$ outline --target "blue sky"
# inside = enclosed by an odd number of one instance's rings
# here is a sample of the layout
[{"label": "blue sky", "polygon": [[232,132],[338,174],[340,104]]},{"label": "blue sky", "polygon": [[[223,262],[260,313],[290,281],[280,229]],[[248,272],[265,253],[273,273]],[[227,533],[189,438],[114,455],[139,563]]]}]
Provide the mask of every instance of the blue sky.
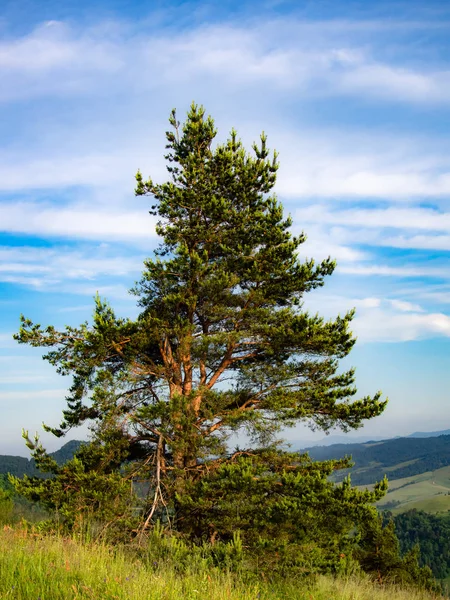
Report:
[{"label": "blue sky", "polygon": [[[304,257],[336,257],[339,266],[324,288],[308,295],[307,307],[330,317],[356,306],[354,328],[359,342],[345,364],[356,366],[361,395],[381,389],[391,400],[385,415],[369,423],[355,435],[392,436],[416,431],[450,428],[449,388],[450,376],[450,4],[442,2],[215,2],[110,2],[4,0],[0,15],[0,309],[0,453],[26,453],[20,435],[21,427],[39,431],[41,422],[58,424],[68,383],[42,361],[38,350],[19,346],[11,340],[21,313],[41,324],[77,324],[91,317],[93,296],[98,290],[123,316],[138,314],[128,290],[139,277],[143,260],[157,244],[152,218],[148,214],[150,199],[133,196],[134,174],[138,168],[158,181],[167,179],[163,157],[168,114],[176,106],[181,119],[192,100],[203,104],[216,120],[222,140],[234,126],[248,147],[264,129],[270,146],[279,150],[281,164],[276,192],[293,218],[293,231],[305,230],[309,237],[302,249]],[[314,436],[300,427],[287,433],[288,440],[305,442]],[[58,447],[58,441],[42,435],[49,448]]]}]

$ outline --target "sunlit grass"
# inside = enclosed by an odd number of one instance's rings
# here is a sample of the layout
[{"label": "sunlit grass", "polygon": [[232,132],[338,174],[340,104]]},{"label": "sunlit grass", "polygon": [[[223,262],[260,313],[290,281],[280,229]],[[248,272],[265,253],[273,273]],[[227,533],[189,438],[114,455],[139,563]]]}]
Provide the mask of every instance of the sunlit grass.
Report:
[{"label": "sunlit grass", "polygon": [[67,600],[84,599],[107,600],[123,599],[136,600],[305,600],[430,600],[432,596],[422,592],[380,587],[362,579],[335,580],[330,577],[319,577],[313,582],[288,582],[273,584],[264,580],[247,583],[234,574],[226,573],[213,568],[177,571],[176,565],[160,563],[144,556],[139,560],[128,556],[121,550],[99,545],[82,544],[67,538],[35,536],[24,530],[5,528],[0,534],[0,598],[22,600]]}]

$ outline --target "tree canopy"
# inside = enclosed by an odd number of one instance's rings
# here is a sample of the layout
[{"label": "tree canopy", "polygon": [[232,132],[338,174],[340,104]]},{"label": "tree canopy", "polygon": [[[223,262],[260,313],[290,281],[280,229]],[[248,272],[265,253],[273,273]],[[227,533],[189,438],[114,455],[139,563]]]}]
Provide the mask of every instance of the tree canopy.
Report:
[{"label": "tree canopy", "polygon": [[[90,496],[90,507],[106,506],[104,480],[110,481],[109,493],[118,496],[128,493],[122,481],[132,481],[135,498],[127,504],[142,503],[137,529],[142,534],[157,518],[194,540],[228,540],[237,529],[245,534],[248,544],[263,546],[278,538],[277,547],[310,547],[312,530],[317,544],[335,557],[358,519],[375,514],[369,504],[383,495],[386,485],[383,481],[371,492],[358,492],[347,480],[338,487],[327,480],[332,472],[349,464],[345,461],[312,462],[309,458],[283,451],[278,438],[283,429],[303,422],[326,431],[334,426],[347,431],[380,414],[386,405],[379,393],[356,400],[355,370],[341,371],[338,361],[348,355],[356,341],[349,329],[354,312],[328,320],[304,310],[303,295],[321,286],[336,266],[330,258],[318,263],[300,257],[305,236],[290,234],[291,221],[273,193],[278,167],[277,154],[268,151],[265,133],[248,153],[233,129],[224,143],[216,143],[216,127],[202,107],[192,104],[183,126],[171,112],[166,155],[169,180],[161,185],[137,172],[136,194],[153,197],[151,213],[159,218],[156,230],[162,240],[153,258],[146,259],[142,277],[133,290],[141,310],[137,319],[118,318],[109,303],[96,297],[92,323],[60,330],[35,324],[23,316],[17,341],[49,349],[45,357],[61,374],[73,376],[61,427],[48,429],[58,436],[86,422],[91,425],[91,443],[82,447],[73,461],[61,466],[53,463],[37,440],[26,439],[38,465],[55,476],[45,480],[15,480],[17,489],[55,506],[63,503],[61,482],[71,476],[79,498]],[[230,438],[245,432],[249,447],[230,449]],[[84,505],[66,500],[75,520]],[[127,505],[117,501],[118,513],[123,514]]]},{"label": "tree canopy", "polygon": [[420,546],[420,564],[429,567],[436,578],[442,580],[448,578],[450,574],[450,521],[448,513],[438,515],[430,514],[419,510],[413,509],[393,516],[389,511],[382,514],[385,521],[392,519],[395,525],[395,529],[400,545],[401,551],[405,553],[410,551],[418,545]]}]

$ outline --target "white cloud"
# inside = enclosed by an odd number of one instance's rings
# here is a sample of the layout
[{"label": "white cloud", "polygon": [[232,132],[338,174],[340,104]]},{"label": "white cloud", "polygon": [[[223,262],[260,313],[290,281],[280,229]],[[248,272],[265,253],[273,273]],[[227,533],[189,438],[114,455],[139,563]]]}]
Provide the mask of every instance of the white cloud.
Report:
[{"label": "white cloud", "polygon": [[[420,138],[373,134],[368,137],[366,133],[348,131],[344,133],[306,130],[301,137],[276,130],[271,142],[280,152],[281,165],[277,189],[280,196],[288,198],[312,198],[367,199],[380,198],[386,200],[409,200],[427,198],[447,198],[450,194],[450,149],[444,144]],[[431,145],[441,144],[440,154]]]},{"label": "white cloud", "polygon": [[58,312],[62,313],[83,312],[92,312],[93,308],[92,302],[91,304],[83,304],[71,306],[62,307],[58,309]]},{"label": "white cloud", "polygon": [[[76,294],[86,285],[80,282],[88,280],[94,280],[85,288],[93,291],[89,295],[94,295],[97,290],[103,289],[114,290],[117,286],[108,286],[100,285],[99,280],[102,276],[118,277],[127,276],[130,280],[130,284],[143,267],[142,262],[143,256],[123,257],[116,253],[106,252],[102,247],[95,246],[84,249],[75,250],[68,248],[35,248],[31,247],[11,248],[0,248],[0,281],[26,285],[42,291],[47,291],[51,289],[66,290],[73,289]],[[66,287],[61,288],[62,282]]]},{"label": "white cloud", "polygon": [[359,340],[369,342],[377,341],[390,342],[408,341],[417,339],[441,336],[450,337],[450,316],[440,313],[417,314],[419,313],[399,311],[401,312],[378,309],[366,314],[357,315],[355,319],[353,328]]},{"label": "white cloud", "polygon": [[393,308],[398,310],[402,312],[424,312],[424,309],[420,305],[406,301],[394,299],[393,298],[390,302]]},{"label": "white cloud", "polygon": [[[30,73],[47,71],[59,68],[62,66],[76,68],[84,71],[94,69],[114,71],[121,65],[121,61],[114,58],[113,48],[106,39],[103,43],[100,37],[96,39],[89,33],[76,36],[70,28],[62,22],[50,21],[39,26],[30,34],[12,41],[3,41],[0,45],[0,69],[7,71],[18,71]],[[84,60],[89,53],[89,61]]]},{"label": "white cloud", "polygon": [[[95,283],[90,284],[82,283],[70,283],[63,288],[63,292],[68,293],[92,297],[97,293],[102,297],[109,298],[113,298],[117,300],[127,301],[130,305],[130,310],[136,306],[136,300],[130,294],[129,290],[130,286],[115,284],[107,285]],[[134,281],[130,281],[131,285]]]},{"label": "white cloud", "polygon": [[330,246],[334,244],[340,246],[351,240],[352,244],[358,244],[398,248],[450,250],[450,237],[447,233],[450,229],[450,213],[435,209],[410,206],[400,208],[393,206],[386,208],[381,207],[369,209],[356,208],[346,209],[333,207],[330,201],[328,204],[322,203],[307,206],[297,209],[294,214],[295,223],[302,223],[306,231],[312,230],[320,239],[325,238]]},{"label": "white cloud", "polygon": [[306,306],[318,311],[328,318],[333,318],[338,314],[344,314],[352,307],[356,307],[356,315],[351,325],[351,329],[362,343],[375,342],[398,342],[443,336],[450,337],[450,316],[446,314],[437,312],[427,312],[420,306],[407,300],[401,299],[369,297],[358,298],[339,295],[318,295],[313,298],[306,299]]},{"label": "white cloud", "polygon": [[[305,242],[299,247],[299,255],[301,258],[306,257],[321,261],[329,256],[341,263],[361,261],[367,260],[369,257],[368,253],[352,247],[344,241],[338,241],[334,239],[319,227],[315,226],[308,226],[306,230],[307,238]],[[293,229],[294,235],[299,235],[302,231],[299,225],[302,223],[295,219]]]},{"label": "white cloud", "polygon": [[252,82],[269,82],[281,89],[302,87],[325,76],[336,65],[350,66],[355,62],[353,58],[360,51],[344,47],[316,48],[303,44],[298,36],[291,35],[275,44],[273,39],[274,27],[265,23],[258,23],[247,26],[229,24],[203,25],[189,31],[161,30],[156,35],[135,31],[133,37],[117,24],[114,28],[92,27],[86,31],[75,30],[62,23],[50,23],[42,26],[22,38],[0,44],[0,73],[16,86],[2,86],[1,98],[9,100],[20,95],[102,94],[105,86],[112,87],[127,83],[143,90],[159,87],[175,82],[179,84],[209,78],[224,80],[230,85],[247,85]]},{"label": "white cloud", "polygon": [[450,251],[450,235],[417,235],[409,236],[401,235],[399,236],[392,236],[384,237],[380,236],[379,245],[400,248],[424,249]]},{"label": "white cloud", "polygon": [[355,299],[349,302],[351,304],[357,307],[370,308],[376,308],[380,306],[381,302],[382,301],[378,298],[373,297],[369,297],[367,298],[359,299]]},{"label": "white cloud", "polygon": [[394,101],[410,103],[415,102],[428,104],[432,102],[450,102],[450,71],[437,72],[433,73],[416,71],[410,69],[395,67],[389,65],[369,62],[348,71],[341,76],[337,83],[343,91],[354,94],[358,92],[381,98],[387,98]]},{"label": "white cloud", "polygon": [[[0,247],[0,282],[21,285],[39,292],[57,292],[61,294],[72,294],[93,297],[98,293],[103,297],[124,301],[133,309],[137,301],[130,294],[129,289],[139,277],[143,269],[143,261],[150,252],[124,256],[120,251],[99,245],[74,249],[67,247],[41,248],[29,247],[20,247],[14,248]],[[83,304],[78,306],[60,306],[57,312],[92,311],[92,305]],[[13,347],[16,343],[8,340],[8,334],[0,334],[0,348]],[[125,280],[126,284],[118,283],[121,279]]]},{"label": "white cloud", "polygon": [[88,31],[75,31],[64,23],[52,21],[42,24],[29,34],[19,38],[0,43],[0,72],[3,84],[0,93],[0,100],[9,101],[23,97],[32,97],[44,95],[78,95],[99,87],[102,80],[105,84],[105,75],[112,79],[125,66],[123,58],[124,39],[121,44],[114,43],[114,36],[108,34],[104,27],[94,28]]},{"label": "white cloud", "polygon": [[416,207],[395,207],[368,209],[356,209],[332,210],[327,205],[311,205],[300,209],[295,212],[296,219],[306,222],[310,221],[331,224],[339,224],[349,226],[362,226],[366,228],[388,228],[429,230],[446,232],[450,230],[450,212],[443,212],[431,209]]},{"label": "white cloud", "polygon": [[[419,138],[374,134],[370,136],[363,132],[343,132],[310,129],[304,130],[301,137],[288,132],[285,126],[268,118],[269,143],[280,152],[280,168],[276,190],[281,197],[289,201],[316,198],[335,199],[376,198],[405,201],[432,198],[448,203],[450,192],[450,144]],[[149,170],[155,181],[165,181],[167,177],[162,160],[164,142],[163,127],[158,126],[158,136],[151,135],[155,128],[151,123],[143,126],[142,131],[133,135],[104,122],[102,126],[98,125],[94,140],[88,124],[80,124],[85,139],[74,141],[70,146],[70,153],[57,147],[58,139],[44,145],[30,143],[29,148],[20,154],[6,150],[2,153],[0,171],[0,191],[13,192],[39,189],[54,190],[76,186],[88,186],[89,194],[106,207],[108,199],[136,205],[133,199],[134,173],[141,167],[145,177]],[[403,219],[406,227],[435,227],[441,231],[448,225],[449,213],[442,210],[438,212],[427,209],[396,209],[368,211],[349,211],[342,216],[332,211],[327,212],[322,208],[307,206],[299,215],[311,220],[322,210],[324,220],[337,223],[347,219],[354,224],[363,223],[370,226],[391,221],[393,227],[400,226]],[[248,145],[259,135],[259,124],[246,124],[246,117],[238,114],[233,123]],[[12,207],[5,206],[0,221],[8,224],[8,210],[14,218]],[[150,140],[148,147],[143,149],[142,136]],[[110,140],[109,149],[103,147],[107,136]],[[74,132],[66,131],[68,138],[73,138]],[[36,159],[36,154],[44,154],[46,158]],[[28,209],[25,202],[21,212]],[[232,124],[227,118],[227,127]],[[91,151],[86,154],[87,145]],[[221,130],[221,138],[226,132]]]},{"label": "white cloud", "polygon": [[13,339],[13,333],[0,333],[0,349],[9,349],[13,348],[17,346],[17,341],[16,343]]},{"label": "white cloud", "polygon": [[[280,150],[281,160],[278,193],[285,198],[338,197],[400,198],[445,197],[450,195],[450,149],[444,141],[436,149],[436,142],[384,134],[304,130],[301,136],[280,124],[278,101],[288,93],[294,103],[312,95],[333,96],[351,92],[373,97],[374,89],[384,85],[394,99],[413,100],[422,93],[424,103],[438,96],[427,92],[430,85],[445,88],[448,77],[444,72],[431,75],[379,63],[370,56],[371,49],[350,37],[344,44],[345,35],[363,26],[349,22],[307,23],[295,20],[267,23],[257,20],[248,24],[202,25],[191,31],[129,32],[125,27],[112,24],[78,30],[61,23],[43,25],[22,38],[0,43],[0,75],[5,78],[0,94],[20,94],[30,98],[37,93],[56,98],[62,93],[99,96],[92,106],[92,118],[85,113],[68,121],[48,120],[57,134],[31,122],[27,130],[27,149],[6,148],[0,159],[0,190],[48,189],[84,185],[98,188],[115,187],[131,192],[133,175],[139,165],[144,170],[156,161],[155,149],[163,147],[164,139],[155,137],[155,131],[164,131],[153,122],[163,103],[165,116],[169,102],[184,105],[195,97],[216,106],[221,117],[230,111],[223,103],[232,104],[237,116],[233,124],[241,131],[249,131],[248,123],[258,121],[262,112],[273,132],[268,140]],[[264,102],[254,103],[253,98],[260,93],[261,85],[265,85]],[[362,30],[381,30],[380,24],[366,23]],[[152,165],[152,177],[163,173],[158,161],[156,174]],[[35,126],[38,134],[35,141],[30,133]],[[412,86],[426,92],[410,92]],[[335,25],[340,35],[331,35]],[[257,130],[250,133],[252,139],[258,135]],[[235,105],[236,93],[241,101]],[[131,91],[123,98],[123,90]]]},{"label": "white cloud", "polygon": [[0,44],[0,71],[8,77],[14,76],[15,86],[2,85],[4,99],[19,94],[47,94],[102,92],[106,83],[116,86],[119,80],[146,89],[173,82],[183,83],[208,77],[221,80],[228,85],[247,85],[252,82],[266,82],[280,89],[292,89],[317,95],[350,94],[373,96],[406,102],[449,102],[449,75],[446,71],[422,72],[415,68],[387,64],[371,56],[366,43],[353,36],[355,24],[334,21],[313,23],[293,18],[273,21],[254,20],[244,25],[236,23],[202,25],[188,32],[162,29],[156,34],[136,30],[131,37],[128,30],[117,23],[104,24],[84,30],[76,30],[63,23],[51,22],[42,25],[21,38]]},{"label": "white cloud", "polygon": [[450,304],[450,289],[445,286],[441,286],[437,289],[433,289],[423,288],[415,290],[412,290],[412,292],[428,301],[435,302],[441,304]]},{"label": "white cloud", "polygon": [[[117,155],[117,151],[113,148],[109,153],[99,154],[84,154],[79,156],[65,153],[61,156],[61,152],[56,148],[50,148],[48,156],[44,159],[36,159],[34,151],[32,156],[25,157],[15,156],[3,157],[0,169],[0,190],[5,192],[19,190],[68,187],[73,186],[86,186],[103,187],[107,194],[109,186],[128,183],[129,196],[132,196],[134,183],[133,178],[140,161],[136,149],[125,148],[122,155]],[[25,179],[23,173],[28,173]]]},{"label": "white cloud", "polygon": [[[387,232],[390,228],[374,227],[336,226],[328,227],[324,226],[310,225],[306,223],[305,226],[306,231],[318,231],[319,238],[328,238],[328,244],[339,246],[351,243],[355,246],[356,245],[387,247],[405,249],[441,250],[446,251],[450,250],[450,236],[437,234],[431,230],[425,234],[419,235],[412,234],[406,230],[406,232],[402,232],[397,235],[389,235]],[[367,251],[365,252],[366,258],[368,257]]]},{"label": "white cloud", "polygon": [[338,272],[355,275],[370,276],[380,276],[410,278],[432,277],[446,279],[450,279],[450,272],[448,268],[442,267],[412,266],[410,267],[382,265],[357,265],[348,264],[337,266]]},{"label": "white cloud", "polygon": [[118,211],[112,207],[90,207],[73,205],[61,208],[50,204],[28,203],[5,203],[0,205],[0,231],[16,233],[25,233],[35,235],[80,238],[98,240],[134,240],[139,239],[152,241],[156,238],[155,227],[155,219],[149,215],[145,209],[139,211],[135,209]]}]

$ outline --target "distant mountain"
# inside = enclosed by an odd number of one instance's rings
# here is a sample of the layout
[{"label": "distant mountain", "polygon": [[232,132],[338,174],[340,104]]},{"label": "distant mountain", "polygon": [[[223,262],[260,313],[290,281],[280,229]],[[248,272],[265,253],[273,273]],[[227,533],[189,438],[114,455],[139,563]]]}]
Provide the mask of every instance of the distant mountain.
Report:
[{"label": "distant mountain", "polygon": [[420,438],[422,438],[437,437],[443,435],[450,435],[450,429],[446,429],[446,430],[430,432],[415,432],[406,437]]},{"label": "distant mountain", "polygon": [[307,447],[328,446],[339,444],[353,444],[364,443],[372,441],[377,441],[386,440],[386,436],[375,436],[377,437],[363,436],[350,437],[347,435],[330,435],[320,439],[316,442],[309,442],[310,445]]},{"label": "distant mountain", "polygon": [[[42,476],[42,473],[36,469],[34,460],[18,456],[0,455],[0,474],[10,474],[21,477],[26,474],[31,477],[36,476]],[[60,449],[50,454],[60,465],[70,460],[83,442],[74,440],[72,440],[63,445]]]},{"label": "distant mountain", "polygon": [[[323,440],[300,451],[307,451],[314,460],[327,460],[351,455],[354,465],[352,469],[336,473],[336,479],[340,480],[350,471],[354,485],[371,484],[387,475],[390,480],[408,477],[441,468],[450,465],[450,430],[433,432],[416,432],[407,437],[389,439],[360,437],[351,439],[346,436],[328,436]],[[18,456],[0,455],[0,474],[38,476],[42,475],[35,467],[34,460]],[[60,449],[51,454],[60,465],[70,460],[83,442],[72,440],[63,445]],[[328,446],[323,442],[332,442]]]},{"label": "distant mountain", "polygon": [[56,461],[60,465],[64,464],[69,460],[73,458],[73,457],[76,452],[84,442],[76,440],[71,440],[65,444],[58,450],[50,454]]},{"label": "distant mountain", "polygon": [[308,442],[307,440],[308,447],[327,446],[338,444],[353,444],[364,443],[374,441],[384,441],[388,439],[397,439],[401,437],[411,438],[420,438],[437,437],[443,435],[450,435],[450,429],[440,431],[422,432],[415,432],[409,435],[388,437],[384,436],[362,436],[336,435],[329,435],[322,438],[316,442]]},{"label": "distant mountain", "polygon": [[357,485],[371,484],[383,478],[385,474],[392,480],[412,476],[444,467],[450,465],[450,435],[442,435],[424,438],[418,437],[397,438],[380,441],[372,441],[360,444],[336,444],[329,446],[310,447],[305,449],[314,460],[325,460],[341,458],[351,455],[355,466],[350,470],[343,471],[336,473],[336,479],[340,480],[349,472],[351,472],[352,482]]}]

